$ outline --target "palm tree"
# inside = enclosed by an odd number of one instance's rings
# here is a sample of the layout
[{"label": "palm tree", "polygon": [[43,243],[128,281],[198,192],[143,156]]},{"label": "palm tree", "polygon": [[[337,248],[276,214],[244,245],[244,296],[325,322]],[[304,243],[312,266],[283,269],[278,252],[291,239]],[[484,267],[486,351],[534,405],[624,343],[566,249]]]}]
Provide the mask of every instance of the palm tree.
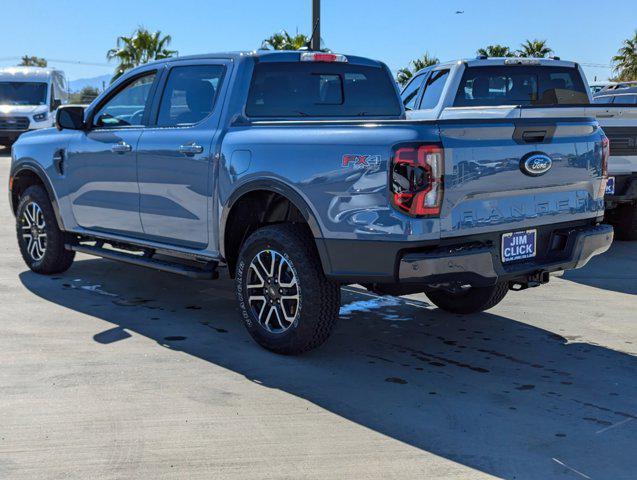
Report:
[{"label": "palm tree", "polygon": [[637,79],[637,30],[633,37],[623,41],[622,47],[618,50],[617,54],[611,59],[614,65],[613,70],[617,75],[617,79],[621,81],[627,81]]},{"label": "palm tree", "polygon": [[167,49],[172,40],[170,35],[162,35],[160,30],[153,33],[140,26],[131,36],[121,36],[117,38],[117,47],[108,51],[106,56],[108,60],[116,59],[120,62],[111,81],[111,83],[127,71],[139,65],[145,64],[150,61],[168,58],[177,55],[178,51]]},{"label": "palm tree", "polygon": [[497,57],[512,57],[515,55],[511,51],[509,47],[497,44],[493,45],[490,45],[485,48],[481,48],[476,51],[478,56]]},{"label": "palm tree", "polygon": [[27,66],[46,67],[47,65],[47,60],[36,56],[32,56],[24,55],[21,59],[21,64],[20,62],[19,66]]},{"label": "palm tree", "polygon": [[310,40],[309,37],[303,34],[298,34],[291,36],[287,31],[283,30],[274,34],[262,42],[262,48],[266,49],[281,50],[298,50],[307,46]]},{"label": "palm tree", "polygon": [[430,55],[427,51],[421,57],[410,61],[410,66],[400,69],[397,73],[397,82],[402,86],[406,85],[416,72],[420,70],[429,66],[434,65],[439,63],[439,59]]},{"label": "palm tree", "polygon": [[541,40],[535,39],[533,40],[527,40],[522,44],[520,49],[516,51],[518,57],[523,57],[546,58],[554,51],[547,46],[547,40]]}]

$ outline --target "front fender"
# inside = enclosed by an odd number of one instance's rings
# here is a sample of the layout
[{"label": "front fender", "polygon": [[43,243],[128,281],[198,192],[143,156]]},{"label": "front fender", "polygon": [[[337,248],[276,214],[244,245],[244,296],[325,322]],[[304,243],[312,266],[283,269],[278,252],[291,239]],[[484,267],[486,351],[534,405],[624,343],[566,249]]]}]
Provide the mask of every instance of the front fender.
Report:
[{"label": "front fender", "polygon": [[[28,172],[36,175],[44,186],[52,205],[59,228],[64,231],[65,230],[63,220],[59,208],[58,200],[50,180],[42,166],[32,160],[25,160],[12,165],[10,172],[10,177],[15,183],[15,179],[19,178],[21,173]],[[15,204],[11,188],[9,191],[9,202],[11,210],[14,215],[17,208],[17,204]]]}]

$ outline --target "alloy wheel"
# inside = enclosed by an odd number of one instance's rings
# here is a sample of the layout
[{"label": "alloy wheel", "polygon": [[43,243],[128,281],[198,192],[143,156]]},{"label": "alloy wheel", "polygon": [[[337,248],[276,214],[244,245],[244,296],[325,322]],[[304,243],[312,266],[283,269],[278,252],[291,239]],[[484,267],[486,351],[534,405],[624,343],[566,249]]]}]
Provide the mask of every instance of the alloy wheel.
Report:
[{"label": "alloy wheel", "polygon": [[42,210],[36,202],[31,202],[26,205],[21,218],[21,232],[23,240],[27,242],[27,251],[34,261],[39,261],[45,256],[47,239],[46,228],[46,224]]},{"label": "alloy wheel", "polygon": [[246,287],[248,298],[248,303],[260,325],[269,332],[278,334],[284,332],[290,328],[299,314],[300,300],[300,293],[296,273],[286,258],[279,252],[272,250],[263,250],[256,254],[250,263]]}]

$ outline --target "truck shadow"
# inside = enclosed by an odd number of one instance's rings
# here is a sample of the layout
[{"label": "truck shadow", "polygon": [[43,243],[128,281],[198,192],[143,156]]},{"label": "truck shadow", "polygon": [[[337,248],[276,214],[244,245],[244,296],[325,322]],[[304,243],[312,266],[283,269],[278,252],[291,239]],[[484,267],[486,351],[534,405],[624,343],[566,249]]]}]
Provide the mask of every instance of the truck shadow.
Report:
[{"label": "truck shadow", "polygon": [[[536,479],[576,476],[574,469],[591,478],[634,479],[637,432],[637,358],[630,353],[569,340],[554,333],[490,313],[465,318],[439,312],[422,302],[368,296],[348,290],[343,292],[343,315],[331,339],[323,348],[301,357],[279,357],[254,345],[240,322],[230,280],[213,282],[197,281],[102,260],[78,260],[67,274],[51,278],[24,272],[19,277],[28,290],[46,300],[105,321],[105,329],[95,332],[93,339],[104,346],[138,334],[155,340],[161,347],[181,351],[235,372],[265,388],[274,388],[307,400],[336,415],[411,446],[501,478]],[[214,374],[201,379],[200,388],[214,388]]]},{"label": "truck shadow", "polygon": [[565,273],[563,278],[574,282],[617,292],[637,295],[637,242],[628,242],[614,241],[609,251],[592,259],[583,269],[571,270]]}]

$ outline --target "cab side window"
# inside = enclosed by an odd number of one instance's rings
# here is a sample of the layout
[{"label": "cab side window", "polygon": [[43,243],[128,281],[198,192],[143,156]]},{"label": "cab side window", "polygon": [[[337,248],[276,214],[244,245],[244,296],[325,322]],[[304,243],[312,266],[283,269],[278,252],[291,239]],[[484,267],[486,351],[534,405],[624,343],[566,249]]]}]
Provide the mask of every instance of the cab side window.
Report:
[{"label": "cab side window", "polygon": [[220,65],[194,65],[177,67],[171,69],[162,97],[157,120],[157,126],[164,127],[173,127],[193,125],[205,119],[213,110],[217,94],[225,68]]},{"label": "cab side window", "polygon": [[93,118],[93,125],[97,127],[108,128],[115,128],[135,126],[143,126],[142,122],[147,108],[149,108],[150,93],[156,74],[153,72],[133,80],[111,98],[103,105],[102,105]]},{"label": "cab side window", "polygon": [[448,70],[441,70],[433,71],[426,83],[425,90],[420,105],[420,109],[433,109],[438,103],[450,71]]},{"label": "cab side window", "polygon": [[404,89],[401,94],[401,98],[406,109],[409,110],[414,110],[416,107],[416,103],[422,82],[425,75],[421,74],[413,78],[407,85]]}]

